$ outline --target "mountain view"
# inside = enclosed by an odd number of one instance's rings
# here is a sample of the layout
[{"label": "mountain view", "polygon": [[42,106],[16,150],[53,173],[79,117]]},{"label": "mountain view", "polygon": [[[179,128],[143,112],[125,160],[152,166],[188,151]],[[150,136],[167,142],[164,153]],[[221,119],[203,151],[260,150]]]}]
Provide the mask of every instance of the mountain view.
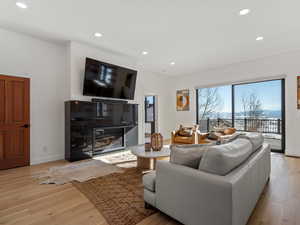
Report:
[{"label": "mountain view", "polygon": [[[260,115],[259,118],[264,119],[262,118],[273,119],[281,119],[281,110],[262,110]],[[232,113],[230,112],[220,112],[218,113],[214,112],[208,117],[212,119],[220,118],[227,119],[231,119],[232,117]],[[236,119],[241,118],[245,118],[244,113],[244,112],[237,112],[236,111],[235,116]],[[245,112],[247,113],[249,113],[250,112]]]}]

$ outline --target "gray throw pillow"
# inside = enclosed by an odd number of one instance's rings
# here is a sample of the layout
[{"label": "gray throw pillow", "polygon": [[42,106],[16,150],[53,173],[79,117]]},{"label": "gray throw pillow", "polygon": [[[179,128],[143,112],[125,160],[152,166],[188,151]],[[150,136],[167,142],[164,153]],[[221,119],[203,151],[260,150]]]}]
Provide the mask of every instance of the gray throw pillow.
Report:
[{"label": "gray throw pillow", "polygon": [[197,169],[199,166],[200,160],[208,146],[207,145],[197,144],[191,144],[189,145],[171,145],[171,147],[170,162],[176,164],[182,165],[193,168]]},{"label": "gray throw pillow", "polygon": [[253,152],[257,151],[263,144],[264,140],[264,138],[262,134],[260,133],[245,133],[247,134],[240,135],[239,138],[241,138],[248,139],[251,143],[253,147]]},{"label": "gray throw pillow", "polygon": [[205,152],[202,158],[199,166],[199,170],[210,173],[224,176],[237,167],[243,163],[252,153],[252,146],[249,140],[245,139],[238,139],[226,144],[214,146],[209,147]]},{"label": "gray throw pillow", "polygon": [[241,134],[236,132],[236,133],[230,135],[226,135],[222,136],[223,142],[223,144],[228,143],[235,140],[240,137]]}]

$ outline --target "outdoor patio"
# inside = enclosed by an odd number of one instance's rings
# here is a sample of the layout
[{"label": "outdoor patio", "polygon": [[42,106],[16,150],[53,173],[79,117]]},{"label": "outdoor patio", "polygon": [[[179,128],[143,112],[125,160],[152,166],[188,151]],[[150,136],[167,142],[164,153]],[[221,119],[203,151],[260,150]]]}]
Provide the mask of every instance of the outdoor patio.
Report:
[{"label": "outdoor patio", "polygon": [[215,127],[222,125],[228,126],[236,128],[238,132],[245,132],[243,133],[252,132],[261,132],[264,137],[266,142],[270,144],[273,150],[282,150],[282,130],[281,126],[282,120],[278,119],[265,119],[267,118],[259,119],[246,118],[240,119],[234,119],[234,124],[232,123],[232,119],[226,119],[222,118],[212,119],[208,118],[208,119],[200,121],[200,128],[201,132],[206,132],[213,131]]}]

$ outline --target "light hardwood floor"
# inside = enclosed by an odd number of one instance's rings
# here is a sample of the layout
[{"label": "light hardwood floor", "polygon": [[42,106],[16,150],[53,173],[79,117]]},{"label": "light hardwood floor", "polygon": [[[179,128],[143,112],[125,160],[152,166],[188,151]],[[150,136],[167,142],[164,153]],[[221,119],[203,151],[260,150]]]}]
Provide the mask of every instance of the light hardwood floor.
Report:
[{"label": "light hardwood floor", "polygon": [[[83,225],[106,225],[107,223],[103,217],[85,197],[70,184],[60,186],[52,185],[39,185],[37,181],[32,178],[32,174],[38,171],[45,170],[50,167],[65,164],[68,162],[60,161],[40,165],[3,171],[0,171],[0,224],[15,225]],[[300,159],[287,157],[277,154],[272,154],[272,172],[270,182],[260,200],[248,224],[249,225],[300,225]],[[161,213],[157,213],[141,222],[139,225],[174,225],[179,224]],[[206,225],[199,222],[199,225]]]}]

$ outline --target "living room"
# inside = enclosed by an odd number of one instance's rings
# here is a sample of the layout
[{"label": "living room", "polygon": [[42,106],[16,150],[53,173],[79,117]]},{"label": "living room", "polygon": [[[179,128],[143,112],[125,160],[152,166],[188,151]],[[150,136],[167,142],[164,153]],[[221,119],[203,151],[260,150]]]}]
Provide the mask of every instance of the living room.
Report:
[{"label": "living room", "polygon": [[[299,199],[300,141],[297,137],[299,125],[300,92],[298,60],[300,56],[299,36],[297,19],[299,3],[295,1],[288,4],[283,1],[271,2],[218,2],[192,1],[188,4],[181,2],[158,1],[150,2],[93,1],[88,4],[84,2],[23,0],[19,1],[3,0],[0,4],[2,11],[0,17],[0,57],[1,91],[0,160],[0,224],[7,224],[141,224],[216,224],[299,224],[300,218],[297,213],[300,209]],[[162,193],[156,193],[156,204],[140,195],[136,206],[132,197],[127,199],[132,205],[120,205],[120,198],[99,188],[103,184],[111,184],[112,177],[125,181],[123,176],[132,181],[125,185],[144,195],[142,180],[143,174],[151,180],[145,187],[159,181],[163,175],[156,173],[157,179],[153,174],[169,162],[172,134],[181,125],[188,127],[200,125],[198,140],[210,132],[201,128],[199,117],[199,90],[230,85],[230,126],[239,129],[234,124],[239,100],[235,100],[238,95],[237,85],[269,81],[283,80],[279,95],[267,89],[260,96],[280,96],[280,126],[275,133],[281,135],[281,153],[270,153],[257,163],[267,168],[258,170],[263,175],[259,191],[251,196],[256,200],[249,206],[240,206],[219,196],[204,208],[197,208],[194,216],[193,211],[181,213],[172,191],[172,184]],[[87,102],[93,105],[120,104],[137,105],[133,143],[118,150],[95,155],[90,150],[88,159],[78,158],[70,163],[66,157],[67,127],[65,102],[77,104]],[[87,57],[103,64],[137,71],[133,98],[122,99],[105,96],[85,95],[84,90]],[[12,94],[5,89],[7,82],[25,83],[20,90],[27,92],[22,101],[7,100],[7,96],[16,96],[19,92]],[[145,99],[148,95],[154,97],[151,138],[145,136],[147,124]],[[16,125],[25,131],[16,139],[9,139],[6,132],[13,125],[4,123],[22,115],[28,119],[24,122],[17,121]],[[228,218],[218,211],[214,213],[215,218],[224,218],[213,222],[207,218],[212,212],[214,201],[221,207],[232,208],[232,218]],[[94,196],[107,195],[116,204],[108,210],[102,199]],[[12,103],[28,112],[23,115],[7,109]],[[146,152],[145,148],[151,148],[151,140],[163,150]],[[143,166],[149,166],[146,172],[126,173]],[[242,166],[235,165],[222,179],[239,170]],[[194,202],[181,201],[183,206],[188,211]],[[174,200],[161,203],[159,199],[162,195]],[[244,159],[243,164],[254,159],[255,152]],[[184,180],[191,192],[194,181]],[[268,109],[269,102],[261,101],[263,109]],[[271,171],[268,175],[268,156],[271,160]],[[266,138],[262,147],[270,150]],[[96,191],[90,184],[98,181]],[[238,195],[237,202],[247,201]],[[265,133],[258,129],[250,134]],[[92,103],[93,98],[99,99],[100,103]],[[243,129],[235,133],[242,133],[251,130]],[[247,186],[256,181],[246,180]],[[170,177],[175,181],[178,176],[174,174]],[[122,213],[116,209],[124,206]],[[245,211],[239,211],[234,207],[240,207]],[[200,144],[194,140],[190,144]],[[90,196],[85,190],[95,194]],[[158,191],[162,184],[157,183]],[[152,154],[149,161],[147,154]],[[208,189],[216,188],[213,184]],[[252,176],[258,171],[254,170]]]}]

